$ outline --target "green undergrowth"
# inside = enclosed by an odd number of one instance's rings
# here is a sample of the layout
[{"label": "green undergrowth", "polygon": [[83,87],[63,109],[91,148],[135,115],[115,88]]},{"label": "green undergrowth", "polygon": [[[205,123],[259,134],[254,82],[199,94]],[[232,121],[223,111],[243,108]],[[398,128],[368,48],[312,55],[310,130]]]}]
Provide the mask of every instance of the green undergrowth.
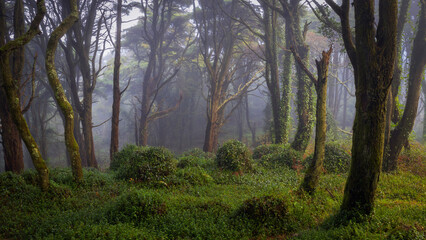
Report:
[{"label": "green undergrowth", "polygon": [[303,195],[297,191],[303,175],[288,167],[280,166],[273,168],[254,165],[253,170],[246,173],[224,170],[211,164],[214,160],[209,156],[197,156],[186,163],[179,165],[174,173],[159,181],[147,182],[136,181],[132,178],[120,179],[115,171],[103,172],[94,169],[84,170],[85,181],[79,186],[73,184],[70,169],[51,169],[51,189],[43,194],[36,185],[36,173],[27,171],[22,175],[4,173],[0,175],[0,239],[425,239],[426,211],[425,178],[403,171],[393,174],[381,174],[377,193],[375,213],[364,222],[351,222],[345,225],[339,225],[335,216],[342,200],[346,174],[326,174],[321,177],[317,191],[313,196]]}]

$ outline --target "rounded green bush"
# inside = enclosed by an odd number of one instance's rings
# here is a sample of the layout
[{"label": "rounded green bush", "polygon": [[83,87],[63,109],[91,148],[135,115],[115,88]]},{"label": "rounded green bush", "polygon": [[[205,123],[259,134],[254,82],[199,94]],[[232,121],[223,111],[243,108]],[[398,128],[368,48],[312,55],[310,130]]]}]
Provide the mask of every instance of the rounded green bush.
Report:
[{"label": "rounded green bush", "polygon": [[163,147],[144,147],[142,148],[136,148],[133,152],[128,154],[129,158],[121,163],[117,170],[117,177],[121,179],[128,179],[132,178],[136,181],[160,181],[165,180],[166,177],[172,174],[176,171],[176,161],[172,153],[167,149]]},{"label": "rounded green bush", "polygon": [[269,154],[267,154],[261,157],[260,162],[264,165],[268,167],[285,166],[290,168],[300,163],[301,163],[302,157],[302,153],[299,152],[295,150],[288,146],[289,147],[283,147],[279,148],[277,152]]},{"label": "rounded green bush", "polygon": [[[324,162],[323,166],[325,171],[329,173],[344,173],[349,171],[351,159],[351,155],[346,152],[344,148],[343,148],[339,145],[335,143],[327,143],[325,146],[325,153]],[[313,158],[313,155],[311,155],[306,158],[304,162],[304,166],[307,168],[311,162]]]},{"label": "rounded green bush", "polygon": [[129,222],[140,223],[143,218],[152,215],[161,215],[165,214],[167,209],[165,203],[162,198],[159,194],[155,192],[137,191],[132,191],[128,193],[120,196],[116,200],[106,207],[105,214],[105,218],[111,223],[116,223]]},{"label": "rounded green bush", "polygon": [[257,159],[258,160],[262,158],[262,157],[266,155],[273,154],[280,152],[284,147],[284,145],[274,144],[267,144],[265,145],[260,145],[256,147],[253,151],[253,159]]},{"label": "rounded green bush", "polygon": [[252,163],[250,157],[250,153],[247,147],[242,143],[236,140],[229,140],[223,144],[223,146],[218,149],[216,156],[216,163],[218,167],[226,170],[237,171],[246,171],[252,169]]},{"label": "rounded green bush", "polygon": [[182,153],[181,156],[182,157],[186,157],[190,156],[200,158],[206,158],[204,159],[212,158],[215,156],[211,154],[213,153],[205,152],[199,148],[194,148],[192,149],[191,149]]},{"label": "rounded green bush", "polygon": [[187,168],[180,169],[176,172],[175,177],[172,181],[173,183],[187,185],[185,184],[192,185],[207,185],[212,183],[213,182],[213,178],[206,172],[206,170],[200,167],[185,167]]},{"label": "rounded green bush", "polygon": [[129,145],[124,146],[120,151],[114,154],[112,159],[111,160],[110,165],[110,169],[113,170],[117,170],[117,169],[131,158],[136,150],[140,150],[144,147],[137,147],[139,146],[129,144]]},{"label": "rounded green bush", "polygon": [[286,219],[289,213],[287,203],[281,198],[270,196],[255,197],[245,200],[240,208],[237,210],[236,215],[241,217],[246,218],[256,223],[261,224],[279,223]]}]

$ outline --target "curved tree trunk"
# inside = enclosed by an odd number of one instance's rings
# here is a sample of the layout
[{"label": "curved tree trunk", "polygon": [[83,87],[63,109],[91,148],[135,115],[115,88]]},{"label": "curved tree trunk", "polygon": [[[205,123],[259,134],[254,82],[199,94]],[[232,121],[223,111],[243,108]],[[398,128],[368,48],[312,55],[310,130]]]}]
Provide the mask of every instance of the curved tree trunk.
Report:
[{"label": "curved tree trunk", "polygon": [[45,62],[48,79],[54,93],[55,100],[64,117],[65,144],[70,158],[74,182],[79,183],[82,181],[83,177],[79,147],[74,136],[74,115],[72,107],[67,99],[63,88],[59,80],[55,67],[55,54],[60,39],[72,26],[78,19],[77,0],[70,0],[71,10],[70,14],[52,33],[49,39],[46,52],[46,60]]},{"label": "curved tree trunk", "polygon": [[[21,138],[18,130],[14,123],[8,104],[5,90],[1,86],[2,80],[0,75],[0,102],[3,104],[0,104],[0,118],[2,127],[1,128],[2,142],[4,154],[5,166],[5,171],[11,171],[17,173],[21,173],[24,169],[23,152]],[[7,34],[7,29],[4,18],[2,18],[0,28],[0,47],[5,44],[4,40]],[[23,15],[23,11],[22,1],[17,1],[17,4],[15,4],[15,13],[14,19],[19,15]],[[4,1],[0,1],[0,12],[1,16],[5,16],[5,5]],[[16,65],[21,65],[21,71],[23,66],[23,61],[22,64],[18,63],[13,63]],[[15,25],[18,25],[14,23],[15,31],[20,28]],[[20,8],[22,10],[17,13],[16,9]],[[19,36],[23,34],[18,31]],[[14,70],[17,68],[14,65]]]},{"label": "curved tree trunk", "polygon": [[[26,121],[21,111],[20,97],[17,93],[17,85],[13,79],[12,70],[10,67],[10,56],[13,50],[21,48],[31,40],[39,32],[38,27],[46,12],[45,6],[43,0],[37,0],[37,13],[31,23],[29,30],[24,34],[18,38],[5,44],[4,43],[5,36],[0,36],[0,41],[2,41],[2,47],[0,47],[0,70],[4,87],[12,117],[29,152],[35,167],[39,175],[40,185],[43,191],[47,191],[49,187],[49,172],[46,164],[41,155],[37,144],[31,134]],[[4,24],[4,18],[0,18],[1,24]]]}]

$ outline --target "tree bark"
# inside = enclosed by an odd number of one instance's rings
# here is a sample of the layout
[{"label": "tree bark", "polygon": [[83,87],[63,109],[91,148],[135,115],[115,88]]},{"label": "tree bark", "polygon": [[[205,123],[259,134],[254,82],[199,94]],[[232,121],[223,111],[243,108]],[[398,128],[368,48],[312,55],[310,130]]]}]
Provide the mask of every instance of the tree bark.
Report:
[{"label": "tree bark", "polygon": [[[322,58],[318,61],[316,61],[318,78],[316,80],[312,79],[314,83],[317,94],[316,115],[316,125],[315,146],[314,155],[312,161],[309,166],[307,170],[301,186],[302,189],[310,194],[314,193],[319,181],[319,177],[322,171],[325,154],[326,131],[327,123],[326,125],[327,91],[327,87],[328,69],[329,61],[332,50],[332,47],[328,52],[322,51]],[[304,63],[299,62],[299,65]],[[305,67],[306,71],[308,69]]]},{"label": "tree bark", "polygon": [[[291,86],[292,78],[291,80],[292,68],[292,53],[288,50],[284,52],[283,67],[282,91],[281,102],[281,114],[282,138],[282,143],[287,143],[289,139],[289,135],[291,128],[290,124],[291,110],[290,99],[291,101]],[[286,24],[285,26],[286,46],[287,49],[290,49],[291,45],[290,32],[290,26]]]},{"label": "tree bark", "polygon": [[389,152],[384,165],[384,171],[395,171],[397,168],[397,163],[398,157],[404,145],[408,140],[410,134],[414,126],[414,122],[417,115],[418,105],[420,96],[421,84],[426,63],[426,4],[425,0],[421,0],[421,7],[416,35],[413,44],[412,54],[410,64],[406,105],[401,119],[391,134],[389,146]]},{"label": "tree bark", "polygon": [[385,107],[389,88],[391,84],[396,52],[396,39],[397,9],[398,5],[397,0],[380,0],[379,7],[379,20],[377,26],[375,22],[374,0],[359,0],[353,2],[355,10],[355,45],[353,41],[349,21],[349,14],[350,4],[349,0],[343,0],[341,7],[331,0],[325,0],[340,17],[345,47],[355,71],[356,101],[356,111],[353,129],[352,162],[348,178],[345,187],[341,211],[348,218],[355,218],[360,215],[370,214],[374,207],[374,200],[380,173],[383,155],[385,122],[386,111]]},{"label": "tree bark", "polygon": [[79,147],[74,136],[74,115],[72,107],[66,97],[65,92],[59,80],[55,65],[55,54],[59,41],[78,19],[77,0],[70,0],[71,12],[68,17],[64,19],[62,23],[53,31],[49,39],[46,52],[46,58],[45,62],[48,79],[54,93],[54,96],[57,104],[64,117],[65,144],[71,161],[71,165],[74,181],[77,183],[81,183],[83,179],[83,175]]},{"label": "tree bark", "polygon": [[[5,90],[8,104],[14,121],[25,144],[29,152],[35,167],[39,174],[40,186],[43,191],[47,191],[49,187],[49,172],[45,162],[42,157],[36,142],[35,141],[30,132],[26,121],[21,111],[20,97],[17,93],[18,84],[14,82],[9,60],[11,52],[22,47],[30,41],[39,32],[38,27],[46,12],[45,6],[43,0],[37,0],[37,13],[31,23],[30,27],[27,32],[18,38],[5,44],[4,43],[5,36],[0,36],[0,41],[2,41],[0,49],[0,67],[4,90]],[[4,18],[0,18],[0,20],[4,23]]]},{"label": "tree bark", "polygon": [[[1,86],[3,81],[0,75],[0,102],[3,104],[0,104],[0,118],[2,127],[1,128],[2,142],[4,155],[5,165],[5,171],[11,171],[17,173],[23,172],[24,168],[23,153],[22,144],[18,129],[13,122],[13,119],[9,107],[9,102],[8,104],[5,90]],[[0,47],[4,45],[8,34],[6,24],[4,17],[0,17]],[[4,1],[0,1],[0,15],[5,17],[5,5]],[[17,1],[17,3],[15,6],[15,16],[22,14],[23,16],[23,12],[18,13],[16,12],[17,6],[22,6],[22,1]],[[22,35],[23,33],[19,33],[17,34]],[[14,66],[19,64],[18,62]]]},{"label": "tree bark", "polygon": [[122,19],[121,15],[122,11],[122,0],[117,0],[117,15],[116,24],[117,30],[116,34],[115,51],[114,65],[113,80],[113,103],[112,108],[111,131],[110,156],[110,160],[112,160],[114,154],[118,151],[119,143],[119,125],[120,103],[121,99],[120,84],[120,68],[121,62],[120,64],[121,44],[121,27]]}]

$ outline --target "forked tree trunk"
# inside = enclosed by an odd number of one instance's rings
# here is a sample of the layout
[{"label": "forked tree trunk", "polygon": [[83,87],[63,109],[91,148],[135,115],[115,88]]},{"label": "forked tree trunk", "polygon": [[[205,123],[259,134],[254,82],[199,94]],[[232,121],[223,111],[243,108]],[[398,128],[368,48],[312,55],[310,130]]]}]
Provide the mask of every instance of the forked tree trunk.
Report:
[{"label": "forked tree trunk", "polygon": [[70,0],[71,12],[69,16],[63,20],[63,21],[52,33],[49,39],[46,52],[46,59],[45,64],[49,83],[52,88],[56,102],[64,117],[65,145],[71,161],[71,166],[74,180],[77,184],[83,181],[83,175],[79,147],[74,136],[74,115],[72,107],[66,97],[65,92],[59,80],[55,65],[55,54],[59,41],[78,19],[77,0]]}]

